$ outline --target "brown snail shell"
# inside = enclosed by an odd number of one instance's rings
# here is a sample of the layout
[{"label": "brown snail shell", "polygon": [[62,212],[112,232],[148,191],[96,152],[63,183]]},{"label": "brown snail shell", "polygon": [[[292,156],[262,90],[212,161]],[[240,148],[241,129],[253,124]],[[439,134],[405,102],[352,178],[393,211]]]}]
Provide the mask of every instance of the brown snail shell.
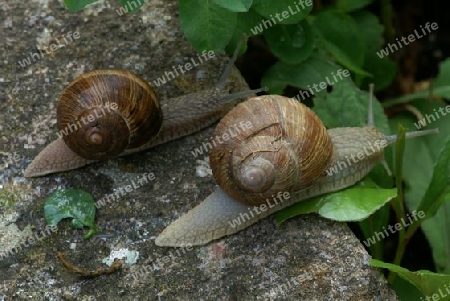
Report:
[{"label": "brown snail shell", "polygon": [[[236,137],[218,144],[210,150],[210,161],[215,180],[228,195],[246,205],[253,206],[264,204],[278,192],[296,192],[311,186],[326,175],[325,170],[332,163],[333,145],[325,127],[315,113],[307,107],[293,99],[275,95],[268,95],[260,97],[256,97],[238,105],[221,120],[215,130],[213,137],[227,132]],[[250,129],[242,127],[237,132],[236,127],[243,121],[250,121],[252,125]]]},{"label": "brown snail shell", "polygon": [[57,124],[65,142],[72,151],[87,159],[99,160],[115,157],[127,149],[139,147],[150,140],[158,134],[163,120],[163,114],[155,92],[144,80],[132,72],[124,70],[96,70],[81,75],[70,84],[63,92],[57,106]]}]

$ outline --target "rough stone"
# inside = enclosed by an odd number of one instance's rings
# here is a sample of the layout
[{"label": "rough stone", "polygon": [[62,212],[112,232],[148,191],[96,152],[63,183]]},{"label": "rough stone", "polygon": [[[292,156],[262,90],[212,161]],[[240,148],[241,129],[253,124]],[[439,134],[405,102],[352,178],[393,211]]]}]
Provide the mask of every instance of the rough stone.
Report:
[{"label": "rough stone", "polygon": [[[154,238],[171,222],[193,207],[210,193],[215,185],[203,157],[195,157],[190,153],[210,137],[212,127],[198,133],[158,147],[143,153],[91,165],[74,171],[33,179],[25,179],[22,172],[43,147],[56,138],[55,103],[63,88],[78,75],[89,70],[105,68],[119,68],[132,70],[152,82],[174,66],[197,56],[179,28],[177,1],[149,0],[138,13],[120,16],[115,12],[118,2],[96,4],[79,13],[69,14],[60,1],[19,1],[8,0],[0,2],[0,160],[2,172],[0,178],[1,190],[0,217],[0,253],[18,245],[32,235],[40,237],[15,253],[0,259],[0,300],[279,300],[396,300],[395,294],[388,286],[381,273],[369,266],[370,257],[346,225],[322,219],[313,215],[294,218],[278,228],[272,216],[237,234],[201,247],[178,249],[156,247]],[[97,200],[146,173],[155,173],[155,180],[98,210],[96,223],[103,230],[91,240],[82,239],[86,231],[73,229],[67,220],[60,222],[57,231],[43,234],[46,228],[43,212],[44,200],[55,190],[65,188],[80,188],[89,192]],[[201,90],[213,86],[228,59],[223,53],[214,59],[156,89],[161,98],[165,98]],[[57,252],[62,252],[71,263],[89,270],[108,267],[101,261],[113,251],[123,248],[139,251],[138,262],[112,274],[86,280],[67,270],[56,257]],[[28,66],[22,67],[18,62],[61,40],[68,32],[79,33],[80,37],[49,53],[45,53]],[[241,76],[235,71],[230,81],[230,90],[237,91],[247,88]]]}]

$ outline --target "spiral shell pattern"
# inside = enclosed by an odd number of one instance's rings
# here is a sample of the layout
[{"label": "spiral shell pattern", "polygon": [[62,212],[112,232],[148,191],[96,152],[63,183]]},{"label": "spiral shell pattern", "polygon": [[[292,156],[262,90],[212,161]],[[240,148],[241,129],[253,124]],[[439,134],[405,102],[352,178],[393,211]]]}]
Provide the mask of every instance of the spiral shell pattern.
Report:
[{"label": "spiral shell pattern", "polygon": [[250,99],[238,105],[221,120],[215,130],[213,137],[222,137],[221,143],[215,145],[210,152],[210,161],[214,177],[223,190],[234,199],[248,206],[256,206],[266,203],[279,192],[296,192],[311,186],[326,175],[325,169],[330,166],[333,154],[333,145],[321,120],[307,107],[293,99],[276,95],[268,95]]},{"label": "spiral shell pattern", "polygon": [[163,120],[162,111],[155,92],[144,80],[130,71],[120,70],[96,70],[81,75],[70,84],[63,92],[57,106],[57,123],[59,130],[59,134],[72,151],[87,159],[107,159],[117,156],[125,149],[138,147],[149,141],[158,134]]}]

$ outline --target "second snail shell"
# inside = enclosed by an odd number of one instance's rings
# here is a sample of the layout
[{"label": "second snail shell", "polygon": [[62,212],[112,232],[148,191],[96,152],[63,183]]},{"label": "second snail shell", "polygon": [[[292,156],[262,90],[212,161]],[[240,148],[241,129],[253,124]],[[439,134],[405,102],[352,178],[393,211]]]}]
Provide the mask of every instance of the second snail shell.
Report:
[{"label": "second snail shell", "polygon": [[124,150],[138,147],[155,137],[159,131],[163,120],[163,114],[155,92],[144,80],[130,71],[122,70],[96,70],[81,75],[64,90],[57,105],[57,124],[65,142],[69,148],[83,158],[95,160],[112,158],[120,154]]},{"label": "second snail shell", "polygon": [[214,131],[213,137],[232,131],[242,120],[248,120],[252,126],[239,131],[235,137],[217,145],[210,150],[210,160],[215,180],[228,195],[246,205],[253,206],[262,204],[276,192],[296,192],[310,187],[326,175],[325,170],[332,163],[333,145],[325,127],[317,116],[309,108],[293,99],[275,95],[264,96],[252,98],[238,105],[221,120]]}]

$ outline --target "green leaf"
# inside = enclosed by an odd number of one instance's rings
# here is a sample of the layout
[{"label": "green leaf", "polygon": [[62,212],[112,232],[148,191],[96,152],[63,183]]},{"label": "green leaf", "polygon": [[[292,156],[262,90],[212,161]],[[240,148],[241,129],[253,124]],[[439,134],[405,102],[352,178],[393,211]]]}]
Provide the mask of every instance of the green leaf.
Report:
[{"label": "green leaf", "polygon": [[396,293],[400,299],[398,300],[417,301],[424,301],[425,299],[423,294],[418,290],[416,286],[405,280],[403,278],[397,277],[394,282],[392,286]]},{"label": "green leaf", "polygon": [[336,5],[337,9],[342,10],[340,11],[348,12],[356,10],[364,7],[371,3],[374,0],[337,0]]},{"label": "green leaf", "polygon": [[431,97],[437,97],[450,98],[450,58],[447,58],[445,61],[441,62],[439,67],[440,71],[437,77],[429,88],[413,93],[409,94],[393,99],[391,99],[383,103],[383,107],[389,107],[395,105],[409,102],[413,100]]},{"label": "green leaf", "polygon": [[384,30],[384,28],[380,23],[378,17],[373,14],[366,11],[359,11],[352,14],[353,18],[357,24],[360,34],[363,38],[365,46],[364,61],[364,70],[365,70],[373,75],[373,77],[368,77],[357,75],[355,80],[361,88],[367,89],[370,83],[374,83],[374,90],[379,91],[384,89],[391,84],[397,71],[395,63],[388,57],[380,58],[376,53],[380,48]]},{"label": "green leaf", "polygon": [[380,22],[377,16],[367,11],[359,11],[351,14],[351,16],[356,23],[361,36],[364,43],[364,48],[366,49],[366,53],[373,53],[380,49],[383,40],[384,26]]},{"label": "green leaf", "polygon": [[433,175],[430,183],[424,197],[421,202],[418,208],[418,211],[424,211],[426,216],[425,218],[428,219],[434,216],[443,203],[450,200],[450,136],[448,136],[435,165],[433,171]]},{"label": "green leaf", "polygon": [[270,47],[271,51],[283,61],[294,64],[299,63],[307,59],[312,53],[314,45],[314,39],[311,28],[307,21],[303,20],[300,23],[292,25],[276,25],[267,29],[264,33],[265,38]]},{"label": "green leaf", "polygon": [[[409,211],[417,210],[426,193],[430,194],[426,198],[432,197],[432,193],[436,193],[430,185],[434,174],[434,167],[440,156],[445,154],[448,147],[448,138],[450,135],[450,124],[448,121],[448,116],[443,116],[439,114],[440,118],[436,118],[436,114],[440,108],[444,107],[442,103],[438,101],[431,101],[419,100],[412,103],[417,109],[430,118],[431,123],[426,128],[439,128],[439,134],[430,135],[407,140],[405,150],[403,172],[405,185],[405,199]],[[447,258],[450,258],[450,202],[445,202],[438,210],[434,217],[424,222],[421,226],[421,228],[429,242],[433,252],[433,256],[437,270],[440,271],[450,272],[450,263]],[[406,126],[411,130],[424,128],[414,119],[412,114],[403,114],[389,120],[391,127],[396,128],[399,122]],[[437,191],[441,191],[443,196],[447,194],[442,187],[436,187]],[[442,200],[434,200],[434,202],[442,203]],[[431,117],[435,118],[433,122]]]},{"label": "green leaf", "polygon": [[44,212],[46,221],[48,225],[57,225],[63,218],[73,218],[71,226],[74,228],[80,229],[86,226],[90,228],[89,232],[84,238],[88,238],[95,233],[96,228],[94,222],[96,209],[94,204],[94,200],[90,194],[80,189],[64,189],[62,190],[58,190],[48,197],[44,205]]},{"label": "green leaf", "polygon": [[386,263],[375,259],[372,259],[370,263],[371,266],[379,268],[385,268],[395,273],[403,279],[409,282],[418,288],[423,294],[432,298],[432,300],[450,300],[450,295],[447,290],[449,287],[450,279],[450,275],[444,274],[434,273],[427,270],[423,270],[412,272],[405,268],[390,263]]},{"label": "green leaf", "polygon": [[198,52],[205,50],[219,51],[224,49],[232,37],[235,30],[237,19],[237,13],[228,10],[216,4],[215,2],[206,0],[184,0],[179,2],[180,18],[180,24],[184,34]]},{"label": "green leaf", "polygon": [[396,189],[371,189],[356,186],[350,189],[346,189],[323,197],[324,204],[320,209],[318,213],[323,217],[338,221],[359,221],[365,219],[379,209],[396,196]]},{"label": "green leaf", "polygon": [[335,58],[335,60],[350,70],[360,75],[371,76],[369,73],[361,69],[364,62],[364,56],[365,46],[356,22],[347,14],[334,10],[328,10],[318,14],[315,19],[313,26],[328,52]]},{"label": "green leaf", "polygon": [[215,3],[220,6],[230,11],[235,12],[247,12],[251,6],[253,1],[254,0],[214,0]]},{"label": "green leaf", "polygon": [[367,53],[365,57],[364,70],[366,70],[373,75],[370,77],[364,77],[361,83],[360,87],[366,89],[372,82],[374,85],[374,90],[379,91],[383,90],[389,86],[393,81],[397,72],[397,67],[391,59],[387,57],[379,58],[376,54],[372,52],[373,53]]},{"label": "green leaf", "polygon": [[[231,39],[229,43],[225,48],[227,53],[231,56],[236,48],[237,44],[244,33],[251,37],[251,29],[262,21],[262,17],[253,10],[249,10],[248,12],[244,13],[237,13],[237,22],[235,30]],[[245,43],[240,52],[240,54],[246,53],[247,47],[247,43]]]},{"label": "green leaf", "polygon": [[[288,64],[284,62],[278,62],[266,71],[261,82],[263,86],[269,86],[271,94],[282,94],[284,88],[289,85],[305,90],[311,89],[313,93],[303,93],[299,95],[301,100],[311,96],[307,96],[307,94],[320,95],[326,93],[326,89],[314,89],[313,86],[319,86],[323,81],[326,85],[328,81],[335,85],[339,84],[343,81],[348,81],[350,77],[344,77],[342,68],[326,59],[314,55],[309,57],[307,60],[295,65]],[[338,71],[341,76],[338,76]]]},{"label": "green leaf", "polygon": [[146,1],[142,1],[130,0],[120,0],[120,5],[125,8],[128,13],[133,13],[139,11],[139,10]]},{"label": "green leaf", "polygon": [[[337,84],[333,85],[333,91],[324,95],[323,94],[318,96],[314,99],[314,111],[321,119],[327,128],[346,127],[358,127],[365,126],[367,123],[369,93],[359,89],[349,80],[347,81],[341,81]],[[377,128],[386,134],[390,133],[387,118],[380,103],[379,103],[374,96],[373,105],[374,120]]]},{"label": "green leaf", "polygon": [[297,23],[305,17],[311,12],[312,8],[312,0],[307,0],[295,2],[291,0],[279,0],[275,1],[259,0],[254,0],[252,8],[261,15],[266,18],[266,29],[276,24],[293,24]]},{"label": "green leaf", "polygon": [[302,214],[306,214],[315,212],[325,218],[338,221],[359,221],[368,217],[396,196],[396,189],[385,189],[371,188],[360,186],[352,186],[352,187],[333,193],[328,194],[321,196],[315,197],[309,200],[299,202],[276,213],[276,218],[279,225],[289,218]]},{"label": "green leaf", "polygon": [[64,0],[64,4],[69,11],[70,12],[76,12],[81,10],[87,5],[94,2],[96,2],[99,0]]}]

